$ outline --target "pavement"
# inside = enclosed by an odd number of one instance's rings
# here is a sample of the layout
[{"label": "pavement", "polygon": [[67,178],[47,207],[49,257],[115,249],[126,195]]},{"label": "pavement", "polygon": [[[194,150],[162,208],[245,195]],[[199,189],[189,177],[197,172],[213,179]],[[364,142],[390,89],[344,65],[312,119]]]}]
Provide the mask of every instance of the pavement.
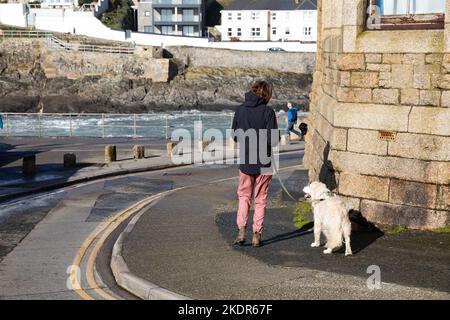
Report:
[{"label": "pavement", "polygon": [[[234,217],[237,204],[236,188],[237,167],[227,164],[199,164],[195,165],[105,177],[26,196],[0,203],[0,299],[137,299],[135,295],[122,289],[115,281],[110,267],[112,247],[133,216],[127,209],[151,197],[172,190],[178,190],[160,198],[149,207],[144,208],[132,231],[124,240],[122,254],[132,274],[177,294],[197,299],[450,299],[450,258],[450,235],[421,232],[387,235],[378,232],[354,233],[352,238],[355,256],[345,257],[340,253],[325,257],[319,249],[310,249],[311,235],[309,230],[297,230],[293,223],[293,203],[282,191],[278,181],[274,180],[271,189],[263,247],[258,249],[248,246],[236,248],[231,245],[235,234]],[[300,198],[302,186],[308,182],[306,170],[301,166],[302,150],[281,155],[281,178],[293,195]],[[377,265],[381,270],[382,289],[372,290],[367,287],[367,267]],[[63,152],[65,146],[62,142],[60,147],[50,147],[39,154]],[[124,150],[128,150],[130,141],[124,141]],[[103,150],[103,144],[98,145],[98,150]]]},{"label": "pavement", "polygon": [[[252,248],[249,244],[243,247],[234,247],[232,243],[236,235],[235,214],[237,203],[235,192],[237,179],[215,183],[210,181],[202,185],[179,191],[164,198],[142,215],[124,241],[122,255],[131,273],[156,285],[181,295],[197,299],[450,299],[450,235],[419,232],[391,235],[385,235],[378,231],[355,232],[352,237],[354,255],[346,258],[342,252],[327,256],[322,254],[322,249],[310,249],[313,238],[310,229],[298,230],[293,223],[294,203],[283,194],[277,180],[273,180],[263,239],[265,245],[261,248]],[[301,196],[301,189],[308,181],[306,169],[300,167],[283,171],[282,177],[290,191],[297,197]],[[378,266],[381,271],[382,289],[370,290],[367,285],[369,266]],[[197,178],[202,177],[202,173],[183,169],[179,174],[185,173]],[[283,158],[282,163],[284,167],[299,163],[294,159]],[[219,179],[225,168],[216,168],[213,175]],[[250,232],[248,242],[252,241]]]}]

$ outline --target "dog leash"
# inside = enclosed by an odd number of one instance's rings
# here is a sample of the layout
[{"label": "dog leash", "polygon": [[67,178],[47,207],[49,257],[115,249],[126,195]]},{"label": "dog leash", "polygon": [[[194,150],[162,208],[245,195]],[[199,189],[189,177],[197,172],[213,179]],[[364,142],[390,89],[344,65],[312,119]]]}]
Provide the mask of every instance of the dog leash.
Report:
[{"label": "dog leash", "polygon": [[282,180],[275,164],[275,160],[273,154],[272,155],[272,161],[273,171],[273,175],[275,175],[279,182],[281,186],[283,191],[285,192],[287,196],[295,202],[299,201],[297,200],[299,199],[295,199],[287,189]]}]

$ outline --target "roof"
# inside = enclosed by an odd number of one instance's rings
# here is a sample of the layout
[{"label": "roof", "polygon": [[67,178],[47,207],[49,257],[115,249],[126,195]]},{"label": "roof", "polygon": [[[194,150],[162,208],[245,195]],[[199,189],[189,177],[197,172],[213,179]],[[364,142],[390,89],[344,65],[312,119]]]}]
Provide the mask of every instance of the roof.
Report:
[{"label": "roof", "polygon": [[291,0],[236,0],[223,9],[225,10],[317,10],[317,0],[297,0],[299,1]]}]

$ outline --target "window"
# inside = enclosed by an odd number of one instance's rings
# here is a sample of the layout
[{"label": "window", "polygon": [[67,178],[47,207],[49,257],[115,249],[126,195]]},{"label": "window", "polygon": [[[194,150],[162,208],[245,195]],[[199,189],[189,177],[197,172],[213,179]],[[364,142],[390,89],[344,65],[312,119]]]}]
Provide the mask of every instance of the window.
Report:
[{"label": "window", "polygon": [[272,12],[271,16],[273,21],[276,21],[277,19],[277,13],[276,12]]},{"label": "window", "polygon": [[151,11],[145,11],[145,15],[146,17],[150,17],[151,15]]},{"label": "window", "polygon": [[232,20],[233,16],[234,15],[230,12],[229,14],[228,12],[228,20]]},{"label": "window", "polygon": [[161,21],[170,22],[172,21],[172,17],[173,13],[172,9],[162,9],[161,12]]},{"label": "window", "polygon": [[237,20],[242,20],[242,13],[237,13]]},{"label": "window", "polygon": [[277,27],[272,27],[272,35],[276,35],[277,33]]},{"label": "window", "polygon": [[254,28],[250,29],[253,31],[251,33],[252,37],[260,37],[261,34],[260,29],[261,28]]},{"label": "window", "polygon": [[313,11],[306,11],[306,9],[303,13],[303,19],[307,21],[309,21],[313,19],[314,13]]},{"label": "window", "polygon": [[231,37],[233,36],[232,28],[228,28],[228,36]]},{"label": "window", "polygon": [[286,27],[285,32],[286,35],[290,35],[290,28],[288,27]]},{"label": "window", "polygon": [[161,28],[161,32],[162,34],[166,34],[168,35],[173,34],[174,31],[173,26],[162,26]]},{"label": "window", "polygon": [[182,12],[182,21],[188,22],[192,22],[195,21],[195,13],[193,9],[183,9]]},{"label": "window", "polygon": [[151,26],[144,26],[144,32],[147,33],[153,33],[153,27]]},{"label": "window", "polygon": [[242,29],[241,28],[237,28],[237,36],[240,37],[242,36]]},{"label": "window", "polygon": [[304,26],[303,31],[304,36],[311,36],[312,32],[312,28],[310,27],[305,27]]},{"label": "window", "polygon": [[183,36],[192,36],[196,35],[194,33],[194,26],[183,26],[182,29]]},{"label": "window", "polygon": [[259,20],[260,18],[260,12],[252,12],[251,15],[251,19],[254,20]]},{"label": "window", "polygon": [[368,16],[367,21],[367,29],[380,29],[384,30],[389,29],[439,29],[444,28],[445,16],[445,10],[446,0],[368,0],[368,5],[367,12]]}]

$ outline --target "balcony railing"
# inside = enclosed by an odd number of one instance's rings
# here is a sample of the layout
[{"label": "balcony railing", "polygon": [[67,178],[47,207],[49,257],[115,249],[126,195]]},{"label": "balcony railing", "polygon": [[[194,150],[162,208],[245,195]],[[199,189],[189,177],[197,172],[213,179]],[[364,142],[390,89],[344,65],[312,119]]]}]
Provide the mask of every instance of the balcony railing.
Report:
[{"label": "balcony railing", "polygon": [[153,6],[170,5],[168,6],[185,5],[194,5],[198,6],[201,5],[201,0],[154,0],[153,2]]}]

